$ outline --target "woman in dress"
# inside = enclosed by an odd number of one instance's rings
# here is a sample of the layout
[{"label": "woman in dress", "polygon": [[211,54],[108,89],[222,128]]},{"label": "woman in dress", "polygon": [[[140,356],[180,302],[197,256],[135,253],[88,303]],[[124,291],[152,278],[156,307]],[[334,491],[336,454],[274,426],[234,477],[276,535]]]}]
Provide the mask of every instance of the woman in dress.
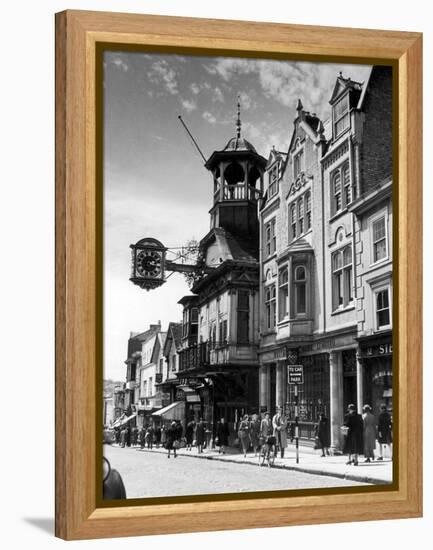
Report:
[{"label": "woman in dress", "polygon": [[250,425],[250,437],[251,445],[254,451],[254,456],[257,456],[258,450],[260,446],[260,426],[261,424],[257,414],[253,414],[252,419]]},{"label": "woman in dress", "polygon": [[374,416],[371,411],[371,407],[368,405],[364,405],[363,410],[363,428],[364,446],[364,450],[365,462],[371,462],[374,458],[374,452],[376,444],[376,420]]},{"label": "woman in dress", "polygon": [[330,437],[329,434],[329,421],[324,413],[320,413],[318,423],[316,429],[316,436],[320,447],[322,451],[321,457],[329,456]]},{"label": "woman in dress", "polygon": [[383,460],[383,446],[388,445],[390,452],[390,458],[392,458],[392,420],[391,416],[387,410],[386,405],[382,404],[381,407],[381,411],[378,417],[378,424],[377,428],[378,432],[379,452],[379,457],[376,459],[379,461]]},{"label": "woman in dress", "polygon": [[344,446],[344,453],[348,455],[348,459],[347,464],[352,464],[357,467],[358,463],[358,456],[363,453],[363,429],[364,429],[362,416],[356,412],[356,408],[354,404],[350,404],[348,407],[348,411],[344,418],[344,424],[348,429]]},{"label": "woman in dress", "polygon": [[229,429],[228,425],[225,420],[223,416],[218,423],[216,429],[217,444],[219,453],[225,454],[225,447],[228,447]]},{"label": "woman in dress", "polygon": [[177,456],[176,451],[176,447],[174,444],[175,440],[176,442],[177,431],[177,427],[176,422],[173,421],[171,425],[166,431],[166,448],[168,452],[167,458],[170,458],[171,450],[173,450],[173,454],[175,459]]},{"label": "woman in dress", "polygon": [[250,432],[249,418],[247,414],[245,414],[242,419],[239,425],[238,432],[239,441],[240,441],[245,458],[246,456],[250,442],[249,432]]}]

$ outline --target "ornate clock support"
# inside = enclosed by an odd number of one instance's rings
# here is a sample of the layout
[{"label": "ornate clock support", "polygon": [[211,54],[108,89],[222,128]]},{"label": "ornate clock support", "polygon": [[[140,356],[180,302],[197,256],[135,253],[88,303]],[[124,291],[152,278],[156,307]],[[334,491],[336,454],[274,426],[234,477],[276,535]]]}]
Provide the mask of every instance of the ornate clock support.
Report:
[{"label": "ornate clock support", "polygon": [[168,249],[159,241],[153,238],[143,238],[136,243],[130,245],[131,251],[131,275],[129,280],[142,289],[149,290],[157,288],[166,282],[165,274],[168,270],[172,272],[191,273],[202,272],[207,273],[213,270],[213,268],[203,267],[196,264],[179,264],[166,259],[166,253]]}]

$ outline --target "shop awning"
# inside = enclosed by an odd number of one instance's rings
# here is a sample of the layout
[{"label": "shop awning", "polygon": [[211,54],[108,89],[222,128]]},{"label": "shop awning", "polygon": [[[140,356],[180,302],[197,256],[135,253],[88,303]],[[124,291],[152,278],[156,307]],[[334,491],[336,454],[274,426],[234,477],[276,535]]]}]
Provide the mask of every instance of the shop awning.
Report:
[{"label": "shop awning", "polygon": [[185,409],[185,405],[183,401],[175,401],[169,405],[153,413],[151,415],[169,420],[183,420],[184,416]]},{"label": "shop awning", "polygon": [[124,413],[122,416],[117,419],[116,420],[111,426],[111,428],[115,428],[119,426],[125,418],[125,417]]},{"label": "shop awning", "polygon": [[111,427],[118,427],[122,426],[126,424],[138,414],[136,413],[135,413],[131,415],[130,416],[121,418],[119,423],[116,424]]}]

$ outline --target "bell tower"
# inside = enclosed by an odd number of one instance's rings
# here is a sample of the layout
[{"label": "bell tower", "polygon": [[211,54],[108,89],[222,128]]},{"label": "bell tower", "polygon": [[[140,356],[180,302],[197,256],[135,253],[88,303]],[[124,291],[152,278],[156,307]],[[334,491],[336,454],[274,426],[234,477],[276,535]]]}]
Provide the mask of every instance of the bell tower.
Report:
[{"label": "bell tower", "polygon": [[211,228],[223,228],[235,236],[239,236],[244,238],[258,240],[259,234],[258,209],[257,202],[263,191],[263,180],[266,163],[266,159],[259,155],[252,144],[241,136],[240,99],[238,95],[236,129],[236,136],[230,139],[224,149],[213,152],[204,166],[213,174],[213,205],[210,211],[211,221]]}]

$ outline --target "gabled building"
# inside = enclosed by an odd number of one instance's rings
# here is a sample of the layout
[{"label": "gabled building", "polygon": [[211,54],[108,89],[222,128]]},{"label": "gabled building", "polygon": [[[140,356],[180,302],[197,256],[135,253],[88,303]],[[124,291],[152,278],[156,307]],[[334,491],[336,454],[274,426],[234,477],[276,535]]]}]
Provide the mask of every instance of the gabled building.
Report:
[{"label": "gabled building", "polygon": [[241,123],[238,111],[237,133],[222,150],[215,151],[205,165],[213,177],[213,205],[210,211],[211,227],[209,232],[200,242],[200,256],[204,271],[203,276],[192,286],[192,295],[184,297],[180,302],[184,308],[182,344],[178,377],[181,383],[178,390],[183,390],[186,403],[190,402],[192,406],[187,407],[187,420],[193,416],[202,416],[209,428],[213,429],[216,419],[222,416],[233,426],[242,413],[258,411],[259,283],[259,240],[258,203],[263,191],[263,180],[266,161],[247,140],[241,137]]}]

